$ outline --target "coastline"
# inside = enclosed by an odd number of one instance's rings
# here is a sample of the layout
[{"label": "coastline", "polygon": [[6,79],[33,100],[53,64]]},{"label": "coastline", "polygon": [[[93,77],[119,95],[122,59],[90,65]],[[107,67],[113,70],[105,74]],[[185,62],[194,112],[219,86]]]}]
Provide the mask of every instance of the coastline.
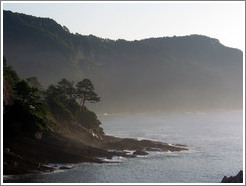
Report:
[{"label": "coastline", "polygon": [[[84,144],[80,141],[65,137],[55,133],[50,133],[40,140],[22,136],[11,136],[11,140],[9,142],[9,147],[4,149],[3,154],[3,175],[17,175],[40,172],[51,172],[57,169],[70,169],[71,167],[62,166],[58,167],[46,166],[49,164],[58,164],[81,163],[85,162],[100,163],[107,163],[101,158],[111,159],[115,156],[119,156],[127,158],[133,158],[139,155],[147,155],[149,151],[178,151],[189,150],[185,145],[176,144],[178,145],[170,145],[166,143],[148,140],[140,140],[129,138],[120,138],[112,136],[103,135],[102,139],[94,138],[93,144]],[[130,150],[134,153],[129,153]]]}]

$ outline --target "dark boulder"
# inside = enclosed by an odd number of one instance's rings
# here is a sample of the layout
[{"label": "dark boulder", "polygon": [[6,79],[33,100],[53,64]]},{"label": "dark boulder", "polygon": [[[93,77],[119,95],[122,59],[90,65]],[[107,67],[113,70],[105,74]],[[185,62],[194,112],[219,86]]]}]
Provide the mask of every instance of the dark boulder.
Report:
[{"label": "dark boulder", "polygon": [[60,169],[72,169],[72,167],[68,166],[61,166]]},{"label": "dark boulder", "polygon": [[225,175],[221,182],[222,183],[243,183],[243,172],[241,169],[238,174],[235,176],[230,176],[228,179]]},{"label": "dark boulder", "polygon": [[144,151],[140,150],[136,150],[133,154],[134,155],[148,155],[148,153]]}]

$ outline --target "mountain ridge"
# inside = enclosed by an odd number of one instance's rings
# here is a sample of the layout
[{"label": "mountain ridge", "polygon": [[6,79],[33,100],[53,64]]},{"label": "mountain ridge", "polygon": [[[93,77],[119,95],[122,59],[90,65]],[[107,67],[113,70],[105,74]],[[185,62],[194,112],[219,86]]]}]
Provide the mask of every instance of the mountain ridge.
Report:
[{"label": "mountain ridge", "polygon": [[153,38],[140,40],[128,41],[121,39],[116,40],[104,39],[92,35],[86,36],[78,34],[72,34],[65,26],[61,26],[53,20],[48,18],[37,18],[33,16],[21,15],[7,11],[3,11],[4,55],[9,62],[23,78],[33,76],[37,76],[45,87],[55,82],[64,77],[70,79],[79,80],[86,77],[90,78],[98,88],[98,92],[102,99],[102,103],[94,108],[100,112],[118,112],[127,111],[131,112],[157,110],[161,110],[165,111],[170,110],[189,109],[193,110],[200,109],[242,108],[243,72],[243,54],[241,50],[223,46],[217,39],[199,35]]}]

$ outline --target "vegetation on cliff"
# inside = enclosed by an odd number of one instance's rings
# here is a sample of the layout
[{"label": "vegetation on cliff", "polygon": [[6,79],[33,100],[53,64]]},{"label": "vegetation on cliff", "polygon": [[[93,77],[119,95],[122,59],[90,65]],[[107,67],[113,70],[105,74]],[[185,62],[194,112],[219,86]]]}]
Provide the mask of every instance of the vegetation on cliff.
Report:
[{"label": "vegetation on cliff", "polygon": [[[105,135],[98,119],[95,113],[87,109],[85,105],[86,101],[93,103],[100,101],[100,97],[95,93],[93,84],[89,79],[85,79],[74,85],[74,82],[66,79],[61,80],[55,84],[50,86],[45,90],[34,76],[24,80],[19,78],[17,74],[12,67],[7,65],[5,58],[4,60],[4,112],[3,116],[4,120],[3,125],[3,154],[4,174],[17,174],[30,173],[34,170],[47,171],[51,171],[54,169],[43,165],[49,163],[63,163],[94,162],[101,163],[100,157],[112,158],[114,156],[134,157],[139,153],[143,154],[146,149],[150,151],[157,149],[164,151],[175,151],[188,150],[185,148],[170,146],[165,143],[147,140],[125,139]],[[131,155],[124,151],[126,149],[136,150],[137,152]],[[117,149],[117,151],[112,151],[112,149]]]},{"label": "vegetation on cliff", "polygon": [[[43,88],[36,77],[32,77],[25,79],[20,78],[12,67],[8,65],[4,57],[3,74],[3,106],[4,110],[3,115],[3,147],[4,154],[3,158],[4,162],[4,174],[19,174],[31,172],[34,169],[44,171],[48,170],[41,164],[52,162],[77,162],[81,161],[94,162],[101,162],[95,157],[108,152],[105,150],[94,150],[93,146],[102,140],[103,130],[99,125],[101,124],[95,113],[87,109],[85,105],[85,101],[94,102],[101,100],[94,91],[94,87],[90,80],[87,79],[80,82],[86,81],[88,83],[80,85],[79,89],[73,85],[75,83],[64,78],[55,85],[50,85],[47,91]],[[83,105],[78,104],[78,100],[83,100]]]},{"label": "vegetation on cliff", "polygon": [[[20,79],[15,71],[12,67],[7,65],[5,58],[4,59],[4,100],[4,127],[6,134],[10,132],[24,133],[29,135],[33,135],[38,132],[56,130],[57,126],[65,128],[70,123],[74,122],[78,123],[84,127],[92,130],[96,133],[104,134],[102,130],[99,126],[101,124],[95,113],[89,110],[85,106],[85,101],[96,102],[100,100],[100,99],[94,91],[94,87],[89,79],[85,79],[77,83],[76,87],[73,86],[75,82],[63,79],[55,85],[50,85],[48,89],[44,90],[36,77],[31,77],[24,80]],[[83,105],[78,103],[77,99],[82,100]],[[60,124],[64,124],[64,126]]]}]

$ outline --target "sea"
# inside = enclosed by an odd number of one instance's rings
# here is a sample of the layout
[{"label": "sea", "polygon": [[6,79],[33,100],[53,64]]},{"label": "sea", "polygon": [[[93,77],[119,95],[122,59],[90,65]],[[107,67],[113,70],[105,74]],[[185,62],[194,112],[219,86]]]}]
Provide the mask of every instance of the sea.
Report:
[{"label": "sea", "polygon": [[151,152],[146,156],[139,156],[135,158],[114,157],[112,160],[104,159],[105,163],[100,164],[96,163],[91,163],[69,164],[72,168],[67,170],[57,170],[52,173],[44,173],[30,174],[18,176],[3,176],[3,183],[93,183],[97,184],[102,183],[128,184],[133,183],[147,183],[152,184],[159,183],[163,184],[174,183],[181,184],[186,183],[220,183],[224,176],[228,177],[236,174],[244,168],[244,137],[243,110],[234,110],[224,111],[204,112],[161,113],[149,114],[144,113],[138,114],[104,114],[98,116],[102,124],[105,134],[121,137],[127,137],[139,139],[148,139],[160,141],[171,144],[180,144],[187,145],[188,151],[176,152]]}]

